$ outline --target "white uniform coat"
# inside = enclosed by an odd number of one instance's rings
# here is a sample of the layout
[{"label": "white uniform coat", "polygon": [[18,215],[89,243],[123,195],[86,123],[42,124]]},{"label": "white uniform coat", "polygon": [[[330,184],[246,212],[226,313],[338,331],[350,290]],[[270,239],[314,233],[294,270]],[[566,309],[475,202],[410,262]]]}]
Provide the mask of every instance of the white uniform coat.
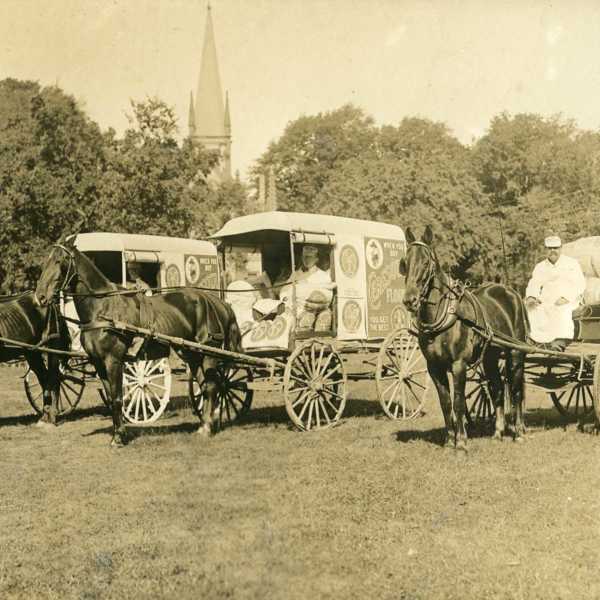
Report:
[{"label": "white uniform coat", "polygon": [[[545,343],[558,338],[572,339],[574,334],[574,326],[572,318],[572,312],[579,304],[585,288],[586,282],[581,268],[577,260],[562,254],[554,264],[547,259],[538,263],[534,269],[526,290],[526,297],[534,297],[543,303],[528,312],[532,329],[530,335],[536,342]],[[569,303],[559,306],[555,305],[556,300],[563,296]]]}]

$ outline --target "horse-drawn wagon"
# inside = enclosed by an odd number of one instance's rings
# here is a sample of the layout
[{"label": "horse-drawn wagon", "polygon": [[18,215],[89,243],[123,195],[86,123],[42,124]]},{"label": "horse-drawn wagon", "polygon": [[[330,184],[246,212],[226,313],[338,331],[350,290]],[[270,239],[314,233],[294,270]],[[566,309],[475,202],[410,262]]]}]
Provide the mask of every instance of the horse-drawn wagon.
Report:
[{"label": "horse-drawn wagon", "polygon": [[[207,398],[215,393],[208,406],[216,402],[218,422],[232,421],[250,408],[255,388],[282,392],[289,417],[300,430],[327,428],[338,421],[345,410],[348,380],[375,380],[383,409],[390,418],[409,419],[418,415],[430,387],[425,365],[414,338],[406,328],[406,312],[402,305],[403,280],[397,268],[405,250],[404,234],[398,226],[332,216],[274,212],[234,218],[212,237],[212,242],[104,234],[81,234],[68,246],[55,246],[38,284],[37,294],[45,303],[60,290],[74,299],[79,311],[89,312],[84,329],[89,341],[91,334],[111,336],[112,344],[131,346],[133,337],[144,338],[145,346],[173,349],[191,363],[189,391],[198,416],[207,417]],[[152,363],[153,354],[138,354],[139,361],[130,363],[126,356],[116,359],[89,342],[87,350],[103,371],[116,361],[124,364],[122,400],[123,413],[129,421],[146,422],[158,418],[168,402],[168,362]],[[190,328],[190,318],[184,320],[186,336],[175,334],[160,312],[174,310],[169,304],[172,294],[179,294],[182,307],[187,294],[195,304],[202,298],[208,315],[222,311],[212,294],[219,292],[241,329],[241,344],[221,329],[221,343],[208,331],[201,340]],[[145,292],[125,290],[128,261],[142,262],[153,296],[144,302]],[[103,376],[104,388],[119,396],[119,385]],[[137,299],[126,301],[127,311],[121,306],[133,293]],[[210,376],[202,363],[208,356]]]},{"label": "horse-drawn wagon", "polygon": [[[78,234],[74,240],[74,246],[90,259],[107,279],[121,288],[148,294],[156,293],[158,289],[185,286],[198,286],[216,289],[219,285],[219,273],[215,245],[206,241],[159,236],[98,232]],[[168,358],[146,359],[130,356],[124,364],[123,381],[123,415],[129,421],[135,423],[152,423],[161,416],[169,402],[172,382],[171,364]],[[87,358],[74,356],[61,366],[61,381],[58,414],[63,416],[71,412],[81,399],[86,383],[96,375]],[[61,311],[67,321],[71,338],[72,349],[76,352],[82,352],[80,340],[80,325],[72,297],[64,296],[61,300]],[[24,380],[27,397],[36,411],[41,412],[42,389],[37,379],[29,371]]]},{"label": "horse-drawn wagon", "polygon": [[[242,332],[242,346],[245,354],[272,359],[271,368],[247,370],[248,387],[258,387],[257,379],[267,380],[266,389],[283,391],[286,409],[293,423],[302,430],[328,427],[340,419],[345,408],[348,380],[376,380],[379,400],[386,414],[392,418],[409,419],[419,414],[430,386],[425,365],[414,339],[406,328],[407,314],[402,304],[404,283],[398,267],[405,250],[405,238],[400,226],[326,215],[279,212],[266,212],[231,219],[212,237],[218,244],[225,300],[231,304]],[[248,409],[249,403],[245,402],[236,409]]]}]

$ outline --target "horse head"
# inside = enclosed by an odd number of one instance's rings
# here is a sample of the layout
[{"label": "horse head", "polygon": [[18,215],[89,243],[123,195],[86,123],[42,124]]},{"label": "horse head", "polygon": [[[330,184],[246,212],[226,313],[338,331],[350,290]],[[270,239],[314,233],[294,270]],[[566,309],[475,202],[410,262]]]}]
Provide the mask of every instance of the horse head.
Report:
[{"label": "horse head", "polygon": [[409,227],[406,231],[406,240],[408,245],[406,255],[400,262],[400,272],[405,278],[405,292],[403,302],[406,307],[411,313],[416,314],[420,308],[423,299],[427,297],[436,269],[437,260],[431,245],[433,241],[433,233],[431,227],[427,225],[421,240],[417,241]]},{"label": "horse head", "polygon": [[49,255],[45,263],[41,274],[38,280],[34,294],[34,298],[41,306],[45,306],[54,298],[56,294],[69,288],[76,276],[74,239],[70,238],[62,244],[58,243],[53,246]]}]

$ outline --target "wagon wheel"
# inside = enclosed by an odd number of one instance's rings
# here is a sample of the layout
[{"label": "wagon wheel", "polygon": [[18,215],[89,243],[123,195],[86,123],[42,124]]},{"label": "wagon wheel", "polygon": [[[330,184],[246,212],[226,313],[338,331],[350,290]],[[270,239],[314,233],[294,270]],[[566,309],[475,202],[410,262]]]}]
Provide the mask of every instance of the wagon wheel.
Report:
[{"label": "wagon wheel", "polygon": [[296,348],[287,361],[284,373],[284,393],[286,409],[291,420],[301,430],[323,429],[331,426],[341,418],[346,404],[346,388],[347,380],[344,366],[341,356],[331,344],[316,340],[308,340]]},{"label": "wagon wheel", "polygon": [[[217,393],[218,406],[215,407],[220,428],[235,421],[250,409],[254,391],[249,385],[253,380],[253,375],[250,368],[231,364],[220,364],[216,368],[218,374]],[[203,383],[199,384],[192,376],[188,380],[188,392],[194,410],[198,417],[202,419],[205,397],[205,378],[200,374]]]},{"label": "wagon wheel", "polygon": [[575,417],[578,421],[590,414],[593,408],[594,394],[598,393],[596,383],[596,364],[594,367],[594,380],[593,385],[588,381],[578,381],[572,386],[556,391],[549,391],[548,393],[557,411],[564,417]]},{"label": "wagon wheel", "polygon": [[389,418],[406,420],[413,419],[422,414],[424,403],[428,393],[433,387],[427,370],[426,361],[419,348],[417,339],[407,328],[403,327],[391,333],[384,341],[379,351],[375,376],[379,401],[385,413]]},{"label": "wagon wheel", "polygon": [[169,401],[171,385],[171,368],[167,357],[156,360],[141,360],[125,363],[123,371],[123,390],[122,395],[123,401],[122,412],[125,419],[130,422],[138,424],[154,422],[162,415]]},{"label": "wagon wheel", "polygon": [[[468,378],[468,386],[465,395],[466,406],[467,410],[465,415],[468,423],[471,425],[488,423],[495,419],[495,410],[489,389],[487,379],[480,365],[476,370],[471,373]],[[504,372],[502,367],[502,373]]]},{"label": "wagon wheel", "polygon": [[[94,372],[88,360],[84,358],[71,358],[59,364],[59,392],[57,410],[57,417],[68,416],[80,402],[85,386],[86,378],[93,376]],[[24,386],[27,398],[29,402],[37,414],[41,415],[43,411],[43,389],[34,373],[29,369],[24,377]]]}]

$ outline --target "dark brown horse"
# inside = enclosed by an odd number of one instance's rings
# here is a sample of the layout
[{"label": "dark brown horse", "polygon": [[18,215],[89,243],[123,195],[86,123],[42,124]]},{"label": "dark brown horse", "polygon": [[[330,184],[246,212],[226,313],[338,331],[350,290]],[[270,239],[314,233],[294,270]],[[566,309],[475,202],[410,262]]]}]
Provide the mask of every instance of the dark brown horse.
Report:
[{"label": "dark brown horse", "polygon": [[[240,351],[240,334],[232,309],[213,294],[190,288],[182,288],[148,297],[140,293],[125,292],[107,279],[86,256],[76,249],[72,242],[53,246],[36,287],[36,295],[42,303],[48,302],[59,289],[73,295],[76,309],[82,324],[81,340],[84,349],[92,361],[106,393],[112,404],[113,432],[112,444],[119,446],[128,442],[122,419],[122,395],[123,363],[127,358],[129,349],[137,342],[134,334],[115,330],[110,321],[117,320],[134,326],[152,329],[157,332],[190,341],[219,346],[235,351]],[[216,367],[216,359],[193,352],[181,350],[179,354],[188,365],[192,376],[197,378],[201,366],[204,372],[205,402],[202,413],[203,425],[199,430],[206,435],[214,434],[213,413],[216,407],[218,375]],[[170,348],[156,342],[149,342],[145,350],[147,358],[168,356]]]},{"label": "dark brown horse", "polygon": [[[447,444],[466,450],[465,415],[466,411],[465,390],[468,367],[482,363],[496,411],[495,437],[500,440],[505,431],[503,384],[499,366],[500,357],[505,358],[507,380],[512,404],[513,432],[514,440],[519,440],[524,433],[522,406],[524,394],[524,352],[514,349],[506,349],[492,342],[491,335],[525,344],[528,331],[528,322],[523,301],[516,291],[504,285],[491,283],[485,284],[471,292],[459,282],[453,280],[442,270],[432,246],[433,234],[428,225],[421,240],[417,242],[409,228],[406,232],[407,253],[399,268],[406,278],[404,304],[413,315],[418,332],[419,345],[426,359],[428,371],[436,386],[446,426]],[[453,375],[453,398],[451,397],[448,373]]]},{"label": "dark brown horse", "polygon": [[[68,350],[70,345],[68,331],[54,306],[41,307],[35,300],[33,291],[0,299],[0,337],[31,346],[44,346],[60,350]],[[49,354],[45,363],[43,354],[30,348],[15,346],[7,342],[0,342],[0,363],[24,358],[36,376],[43,391],[43,412],[39,423],[56,424],[59,385],[58,372],[60,360],[56,354]]]}]

